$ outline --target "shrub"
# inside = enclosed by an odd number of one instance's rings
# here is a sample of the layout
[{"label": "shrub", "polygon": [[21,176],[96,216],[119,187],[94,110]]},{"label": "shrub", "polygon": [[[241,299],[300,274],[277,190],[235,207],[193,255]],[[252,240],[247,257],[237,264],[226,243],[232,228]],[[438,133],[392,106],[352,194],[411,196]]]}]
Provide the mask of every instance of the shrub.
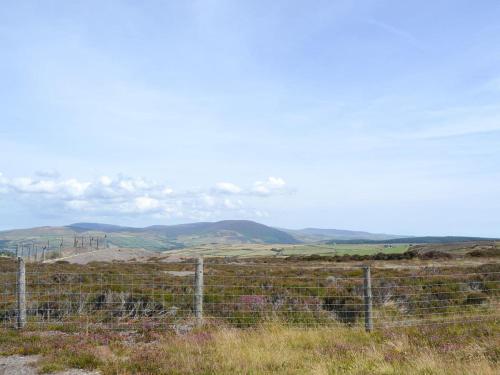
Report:
[{"label": "shrub", "polygon": [[479,305],[484,303],[488,301],[488,297],[484,294],[480,292],[470,292],[466,297],[464,301],[464,304],[469,305]]},{"label": "shrub", "polygon": [[337,318],[343,323],[352,324],[356,322],[363,312],[363,302],[361,298],[353,296],[331,296],[323,298],[323,309],[325,310],[334,312]]},{"label": "shrub", "polygon": [[490,248],[488,249],[478,249],[468,252],[467,255],[473,257],[487,257],[500,256],[500,249],[496,248]]}]

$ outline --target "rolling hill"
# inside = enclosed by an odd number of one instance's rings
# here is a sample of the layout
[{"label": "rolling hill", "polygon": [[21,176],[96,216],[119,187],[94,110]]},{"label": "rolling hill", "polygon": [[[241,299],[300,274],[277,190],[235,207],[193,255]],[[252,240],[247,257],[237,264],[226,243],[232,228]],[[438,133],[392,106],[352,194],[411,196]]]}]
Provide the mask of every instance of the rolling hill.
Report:
[{"label": "rolling hill", "polygon": [[291,235],[280,230],[261,224],[252,221],[242,220],[226,220],[217,222],[204,222],[171,226],[152,226],[144,228],[144,230],[164,235],[167,237],[193,236],[235,237],[240,239],[242,243],[273,243],[292,244],[300,242]]},{"label": "rolling hill", "polygon": [[472,237],[458,236],[424,236],[420,237],[402,237],[383,240],[331,240],[323,242],[326,244],[335,244],[333,243],[342,244],[436,244],[459,243],[467,242],[486,241],[491,241],[500,240],[496,238]]},{"label": "rolling hill", "polygon": [[252,244],[289,244],[312,243],[329,245],[334,244],[348,244],[443,243],[485,240],[477,237],[411,237],[346,230],[311,228],[295,230],[275,228],[251,221],[245,220],[225,220],[216,222],[202,222],[174,225],[156,225],[140,228],[97,223],[75,223],[67,226],[30,228],[4,231],[0,232],[0,249],[13,249],[17,244],[38,243],[39,247],[50,242],[51,246],[58,246],[63,238],[64,246],[73,247],[73,237],[106,236],[106,243],[109,247],[132,248],[141,248],[154,251],[162,251],[180,249],[197,246]]},{"label": "rolling hill", "polygon": [[296,244],[301,242],[294,237],[278,229],[254,222],[243,220],[226,220],[217,222],[202,222],[169,226],[157,225],[141,228],[128,227],[96,223],[77,223],[61,227],[43,227],[12,230],[0,232],[0,239],[5,247],[12,247],[18,243],[34,241],[38,242],[50,240],[59,241],[64,237],[69,244],[74,236],[107,236],[107,244],[114,247],[131,247],[159,251],[176,249],[203,244],[243,244],[247,243],[262,244]]},{"label": "rolling hill", "polygon": [[285,229],[279,228],[295,237],[295,238],[304,242],[314,242],[328,240],[384,240],[393,239],[406,236],[401,236],[389,234],[372,233],[364,231],[358,231],[334,229],[311,228],[307,228],[295,230]]}]

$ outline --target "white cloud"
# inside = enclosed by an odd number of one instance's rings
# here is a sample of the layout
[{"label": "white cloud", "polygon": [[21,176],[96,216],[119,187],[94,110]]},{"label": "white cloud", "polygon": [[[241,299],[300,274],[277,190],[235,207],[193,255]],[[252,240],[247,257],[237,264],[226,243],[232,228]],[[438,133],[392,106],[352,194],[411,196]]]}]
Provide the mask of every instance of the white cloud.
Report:
[{"label": "white cloud", "polygon": [[250,208],[244,209],[244,198],[250,196],[268,197],[274,194],[284,194],[286,183],[281,177],[270,177],[263,181],[257,181],[248,188],[244,188],[230,182],[219,182],[212,188],[176,192],[167,185],[140,178],[134,178],[120,175],[114,178],[107,176],[102,176],[94,180],[86,181],[75,179],[21,177],[9,178],[0,173],[0,194],[10,194],[15,200],[28,204],[37,202],[37,208],[41,205],[52,213],[57,214],[61,212],[94,215],[95,216],[148,215],[152,217],[180,217],[206,219],[214,217],[236,214],[255,216],[261,216],[261,211]]},{"label": "white cloud", "polygon": [[68,179],[70,180],[63,181],[60,185],[63,191],[72,196],[77,196],[75,197],[83,196],[87,190],[92,184],[93,183],[88,182],[82,182],[75,179]]},{"label": "white cloud", "polygon": [[69,200],[71,201],[67,201],[65,204],[68,209],[75,210],[85,210],[89,208],[89,202],[88,202],[84,200]]},{"label": "white cloud", "polygon": [[259,218],[264,218],[269,216],[269,214],[267,212],[259,210],[255,210],[254,213],[255,216]]},{"label": "white cloud", "polygon": [[168,187],[166,187],[160,192],[164,195],[169,195],[174,193],[172,192],[174,192],[172,188]]},{"label": "white cloud", "polygon": [[216,205],[216,201],[215,197],[211,196],[212,195],[203,194],[201,197],[201,201],[209,207],[213,207]]},{"label": "white cloud", "polygon": [[13,180],[9,185],[18,191],[18,192],[23,193],[34,193],[51,194],[55,193],[58,187],[54,181],[42,180],[34,181],[30,178],[22,177],[21,178],[17,178]]},{"label": "white cloud", "polygon": [[243,202],[240,200],[234,200],[227,198],[225,198],[223,202],[224,206],[225,207],[229,209],[235,209],[240,208],[243,206]]},{"label": "white cloud", "polygon": [[159,208],[160,206],[160,202],[156,199],[145,196],[143,196],[135,198],[134,202],[136,207],[138,211],[143,212],[153,211]]},{"label": "white cloud", "polygon": [[286,183],[282,178],[276,177],[270,177],[264,181],[259,181],[255,182],[253,187],[252,192],[259,195],[270,195],[274,193],[283,193]]},{"label": "white cloud", "polygon": [[100,180],[101,184],[105,186],[110,186],[112,183],[112,179],[110,177],[106,176],[101,176],[99,180]]},{"label": "white cloud", "polygon": [[216,184],[216,189],[221,192],[226,193],[237,194],[241,192],[242,190],[240,187],[232,183],[226,182],[220,182]]}]

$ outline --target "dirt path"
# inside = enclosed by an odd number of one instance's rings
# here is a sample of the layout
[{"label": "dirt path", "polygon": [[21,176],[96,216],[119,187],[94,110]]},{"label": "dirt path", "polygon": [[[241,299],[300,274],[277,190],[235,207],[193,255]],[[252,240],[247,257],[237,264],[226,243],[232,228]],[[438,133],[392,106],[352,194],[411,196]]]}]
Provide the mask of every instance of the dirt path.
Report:
[{"label": "dirt path", "polygon": [[[10,356],[8,357],[0,357],[0,375],[35,375],[39,374],[35,366],[36,362],[39,360],[40,356]],[[98,375],[98,372],[91,372],[75,369],[74,369],[56,373],[53,375]]]}]

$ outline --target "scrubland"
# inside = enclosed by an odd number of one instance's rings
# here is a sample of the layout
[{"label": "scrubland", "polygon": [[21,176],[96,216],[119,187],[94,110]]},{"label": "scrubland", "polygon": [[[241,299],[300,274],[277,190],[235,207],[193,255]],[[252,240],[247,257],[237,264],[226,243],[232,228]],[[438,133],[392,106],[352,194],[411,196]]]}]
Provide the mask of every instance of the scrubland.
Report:
[{"label": "scrubland", "polygon": [[100,331],[91,332],[32,331],[28,332],[9,331],[0,337],[0,355],[23,354],[42,354],[42,359],[37,365],[43,374],[68,368],[97,369],[105,375],[122,374],[325,374],[498,374],[500,370],[500,327],[498,323],[480,324],[466,324],[462,325],[440,326],[424,326],[412,328],[381,330],[374,333],[366,333],[360,329],[347,327],[302,329],[290,327],[277,323],[246,329],[219,326],[204,327],[183,333],[150,331],[132,332]]},{"label": "scrubland", "polygon": [[0,278],[5,286],[0,305],[0,356],[40,354],[39,372],[49,373],[71,368],[97,370],[105,375],[158,374],[500,374],[500,323],[498,311],[500,268],[497,257],[483,257],[428,259],[405,258],[388,260],[362,259],[372,265],[375,330],[369,334],[363,330],[363,273],[359,262],[338,262],[337,258],[327,259],[305,258],[205,259],[205,323],[198,327],[193,319],[193,261],[189,260],[175,263],[160,262],[92,263],[84,266],[62,262],[51,264],[28,264],[28,326],[23,330],[15,330],[15,261],[6,259],[0,261]]}]

